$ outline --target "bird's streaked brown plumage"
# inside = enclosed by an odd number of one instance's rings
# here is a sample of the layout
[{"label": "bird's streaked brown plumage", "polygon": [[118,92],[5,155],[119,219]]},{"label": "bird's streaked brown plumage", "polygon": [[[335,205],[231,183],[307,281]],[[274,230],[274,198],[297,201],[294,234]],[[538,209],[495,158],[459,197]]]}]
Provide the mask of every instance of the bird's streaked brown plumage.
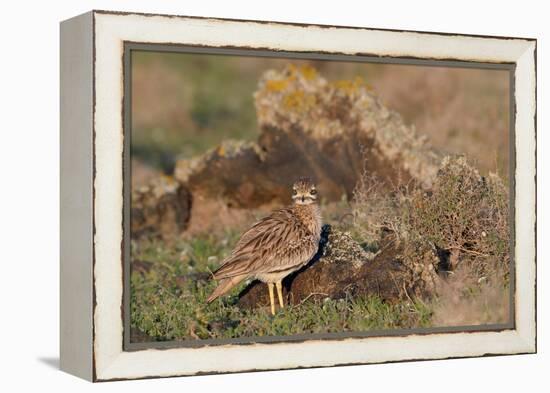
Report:
[{"label": "bird's streaked brown plumage", "polygon": [[219,269],[214,272],[214,279],[219,280],[218,286],[206,301],[210,302],[225,294],[244,279],[253,278],[267,283],[270,294],[271,310],[274,314],[273,284],[276,284],[280,307],[283,307],[282,290],[281,282],[284,277],[300,268],[309,262],[318,250],[322,225],[320,210],[317,204],[317,191],[314,184],[307,178],[302,178],[293,185],[293,205],[276,211],[259,221],[243,234],[232,252],[222,263]]}]

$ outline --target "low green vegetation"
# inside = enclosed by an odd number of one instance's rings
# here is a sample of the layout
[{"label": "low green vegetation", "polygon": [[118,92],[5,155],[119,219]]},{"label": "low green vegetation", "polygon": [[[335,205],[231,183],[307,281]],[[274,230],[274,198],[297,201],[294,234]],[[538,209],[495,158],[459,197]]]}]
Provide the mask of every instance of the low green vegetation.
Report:
[{"label": "low green vegetation", "polygon": [[131,280],[131,323],[133,327],[156,341],[173,340],[230,338],[262,336],[284,336],[308,333],[327,333],[430,326],[432,313],[429,306],[421,302],[404,302],[393,304],[382,301],[379,297],[334,299],[313,297],[300,304],[285,307],[272,316],[268,308],[242,309],[237,306],[237,294],[249,283],[244,283],[232,291],[230,296],[217,300],[209,305],[204,302],[216,284],[210,278],[210,273],[230,250],[236,239],[235,233],[227,233],[222,240],[212,235],[197,237],[189,241],[181,240],[169,247],[158,241],[143,241],[134,244]]},{"label": "low green vegetation", "polygon": [[[366,249],[376,252],[380,246],[379,239],[383,236],[391,238],[399,251],[396,257],[407,268],[427,282],[433,281],[430,298],[408,295],[399,301],[389,302],[377,296],[346,296],[340,299],[333,299],[315,293],[298,304],[288,305],[272,316],[268,307],[248,309],[238,305],[238,294],[251,282],[243,282],[227,296],[206,305],[206,300],[217,283],[211,279],[211,273],[231,251],[247,222],[235,222],[229,230],[220,229],[187,236],[172,243],[144,238],[132,241],[131,298],[131,324],[135,335],[158,341],[174,340],[236,338],[260,336],[283,336],[313,333],[349,332],[385,329],[467,325],[506,322],[509,316],[509,269],[508,192],[497,176],[483,177],[462,158],[445,159],[430,192],[411,186],[404,186],[392,191],[385,190],[375,183],[363,182],[357,189],[352,202],[343,201],[323,205],[324,216],[333,226],[347,231]],[[351,223],[339,220],[351,207],[353,219]]]},{"label": "low green vegetation", "polygon": [[[251,223],[236,219],[217,226],[189,233],[173,243],[143,237],[132,242],[131,269],[131,325],[135,339],[150,341],[212,339],[260,336],[284,336],[308,333],[325,333],[505,322],[509,316],[509,212],[506,176],[486,175],[490,168],[506,168],[507,156],[492,158],[479,136],[477,126],[493,118],[507,122],[507,108],[498,109],[490,118],[484,109],[477,120],[468,120],[477,128],[468,130],[467,124],[449,122],[451,115],[435,121],[428,109],[440,104],[441,86],[447,86],[449,96],[456,96],[456,89],[448,80],[471,80],[467,74],[445,74],[430,97],[417,94],[416,101],[399,101],[414,94],[402,94],[402,79],[394,77],[404,68],[358,65],[316,64],[331,81],[358,75],[370,83],[384,86],[382,97],[394,98],[392,107],[409,110],[410,120],[430,131],[441,148],[465,152],[484,163],[481,173],[463,158],[446,158],[429,191],[414,183],[379,184],[371,172],[359,182],[353,198],[322,204],[324,221],[349,234],[366,250],[375,253],[389,246],[395,251],[388,263],[398,261],[409,274],[411,283],[421,282],[430,296],[406,292],[399,301],[389,302],[377,296],[361,296],[332,299],[318,294],[280,310],[273,317],[268,308],[249,309],[238,306],[238,293],[251,283],[244,282],[227,296],[208,305],[205,300],[217,284],[210,276],[235,244],[241,232]],[[229,138],[246,141],[258,138],[254,96],[259,78],[266,70],[283,67],[289,60],[137,52],[133,60],[133,82],[131,156],[147,169],[173,174],[176,160],[196,156]],[[282,100],[287,110],[300,110],[314,102],[299,90]],[[474,88],[482,80],[479,74],[459,100],[455,110],[464,111]],[[334,82],[340,89],[353,92],[360,80]],[[486,140],[504,140],[491,122]],[[475,97],[483,97],[484,104],[493,107],[498,97],[483,96],[475,89]],[[289,80],[277,80],[267,88],[277,91]],[[432,78],[435,73],[418,74],[415,83]],[[491,151],[507,152],[507,142]],[[211,221],[216,211],[202,215]],[[496,80],[491,91],[500,92]],[[424,91],[405,87],[408,93]],[[307,62],[292,61],[296,65],[311,65]],[[463,142],[457,142],[456,133]]]}]

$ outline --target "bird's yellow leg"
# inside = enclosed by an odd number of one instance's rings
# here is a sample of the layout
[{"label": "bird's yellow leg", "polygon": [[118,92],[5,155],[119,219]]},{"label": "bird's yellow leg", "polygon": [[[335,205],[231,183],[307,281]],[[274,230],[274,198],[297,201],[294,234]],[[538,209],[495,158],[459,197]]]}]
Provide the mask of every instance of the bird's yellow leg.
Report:
[{"label": "bird's yellow leg", "polygon": [[282,282],[280,281],[276,283],[277,293],[280,307],[283,308],[284,308],[283,294],[282,291]]},{"label": "bird's yellow leg", "polygon": [[271,310],[272,315],[275,315],[275,311],[274,294],[274,287],[273,289],[274,284],[272,283],[267,283],[268,287],[270,300]]}]

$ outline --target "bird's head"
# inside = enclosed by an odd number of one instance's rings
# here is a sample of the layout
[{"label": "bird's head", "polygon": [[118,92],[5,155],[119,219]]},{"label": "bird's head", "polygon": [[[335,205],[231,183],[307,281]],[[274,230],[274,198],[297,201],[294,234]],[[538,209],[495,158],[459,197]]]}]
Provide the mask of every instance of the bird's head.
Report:
[{"label": "bird's head", "polygon": [[315,185],[311,179],[306,177],[302,177],[296,181],[293,185],[292,197],[294,204],[301,205],[307,205],[312,204],[316,202],[318,197],[318,192]]}]

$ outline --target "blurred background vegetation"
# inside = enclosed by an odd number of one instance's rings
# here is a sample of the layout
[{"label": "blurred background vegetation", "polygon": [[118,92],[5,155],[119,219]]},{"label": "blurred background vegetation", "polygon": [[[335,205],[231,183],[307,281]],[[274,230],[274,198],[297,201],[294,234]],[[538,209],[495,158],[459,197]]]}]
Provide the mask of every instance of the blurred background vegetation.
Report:
[{"label": "blurred background vegetation", "polygon": [[[230,208],[224,201],[193,195],[192,212],[189,227],[173,242],[144,237],[132,241],[131,296],[132,341],[203,339],[438,326],[452,326],[507,322],[509,314],[509,288],[504,274],[486,273],[491,270],[506,272],[508,233],[507,187],[501,186],[486,190],[487,183],[467,164],[438,182],[444,185],[428,199],[422,190],[376,193],[372,187],[355,194],[355,201],[343,200],[322,203],[324,222],[351,234],[367,250],[381,235],[369,240],[371,228],[385,228],[386,223],[407,224],[401,233],[418,233],[419,241],[400,240],[407,245],[402,258],[423,260],[429,238],[444,245],[448,239],[435,239],[448,228],[459,228],[448,216],[461,218],[477,237],[466,241],[477,249],[461,256],[465,269],[453,271],[453,276],[431,300],[411,299],[391,303],[375,296],[338,299],[315,299],[285,308],[272,317],[267,309],[240,309],[236,290],[226,297],[207,306],[205,299],[215,286],[210,274],[230,252],[241,233],[270,210],[271,206],[255,209]],[[385,106],[402,114],[406,124],[415,126],[418,133],[426,135],[433,146],[444,154],[464,154],[483,176],[495,171],[507,185],[509,158],[509,72],[476,69],[226,56],[136,51],[132,58],[132,183],[134,191],[162,173],[172,174],[177,160],[197,156],[227,139],[253,141],[260,135],[253,96],[263,73],[271,69],[283,70],[290,62],[298,67],[310,65],[329,82],[363,79]],[[401,195],[408,204],[394,199]]]},{"label": "blurred background vegetation", "polygon": [[150,172],[159,171],[171,173],[177,158],[188,158],[203,152],[225,139],[254,140],[259,133],[256,121],[253,94],[261,75],[268,69],[280,69],[289,63],[313,66],[329,81],[363,78],[381,98],[386,106],[399,112],[408,124],[414,124],[418,132],[427,135],[434,147],[451,154],[465,154],[485,175],[490,171],[499,173],[506,181],[508,177],[509,149],[509,75],[508,71],[457,68],[322,61],[311,61],[254,57],[134,51],[132,55],[132,154],[137,183]]}]

